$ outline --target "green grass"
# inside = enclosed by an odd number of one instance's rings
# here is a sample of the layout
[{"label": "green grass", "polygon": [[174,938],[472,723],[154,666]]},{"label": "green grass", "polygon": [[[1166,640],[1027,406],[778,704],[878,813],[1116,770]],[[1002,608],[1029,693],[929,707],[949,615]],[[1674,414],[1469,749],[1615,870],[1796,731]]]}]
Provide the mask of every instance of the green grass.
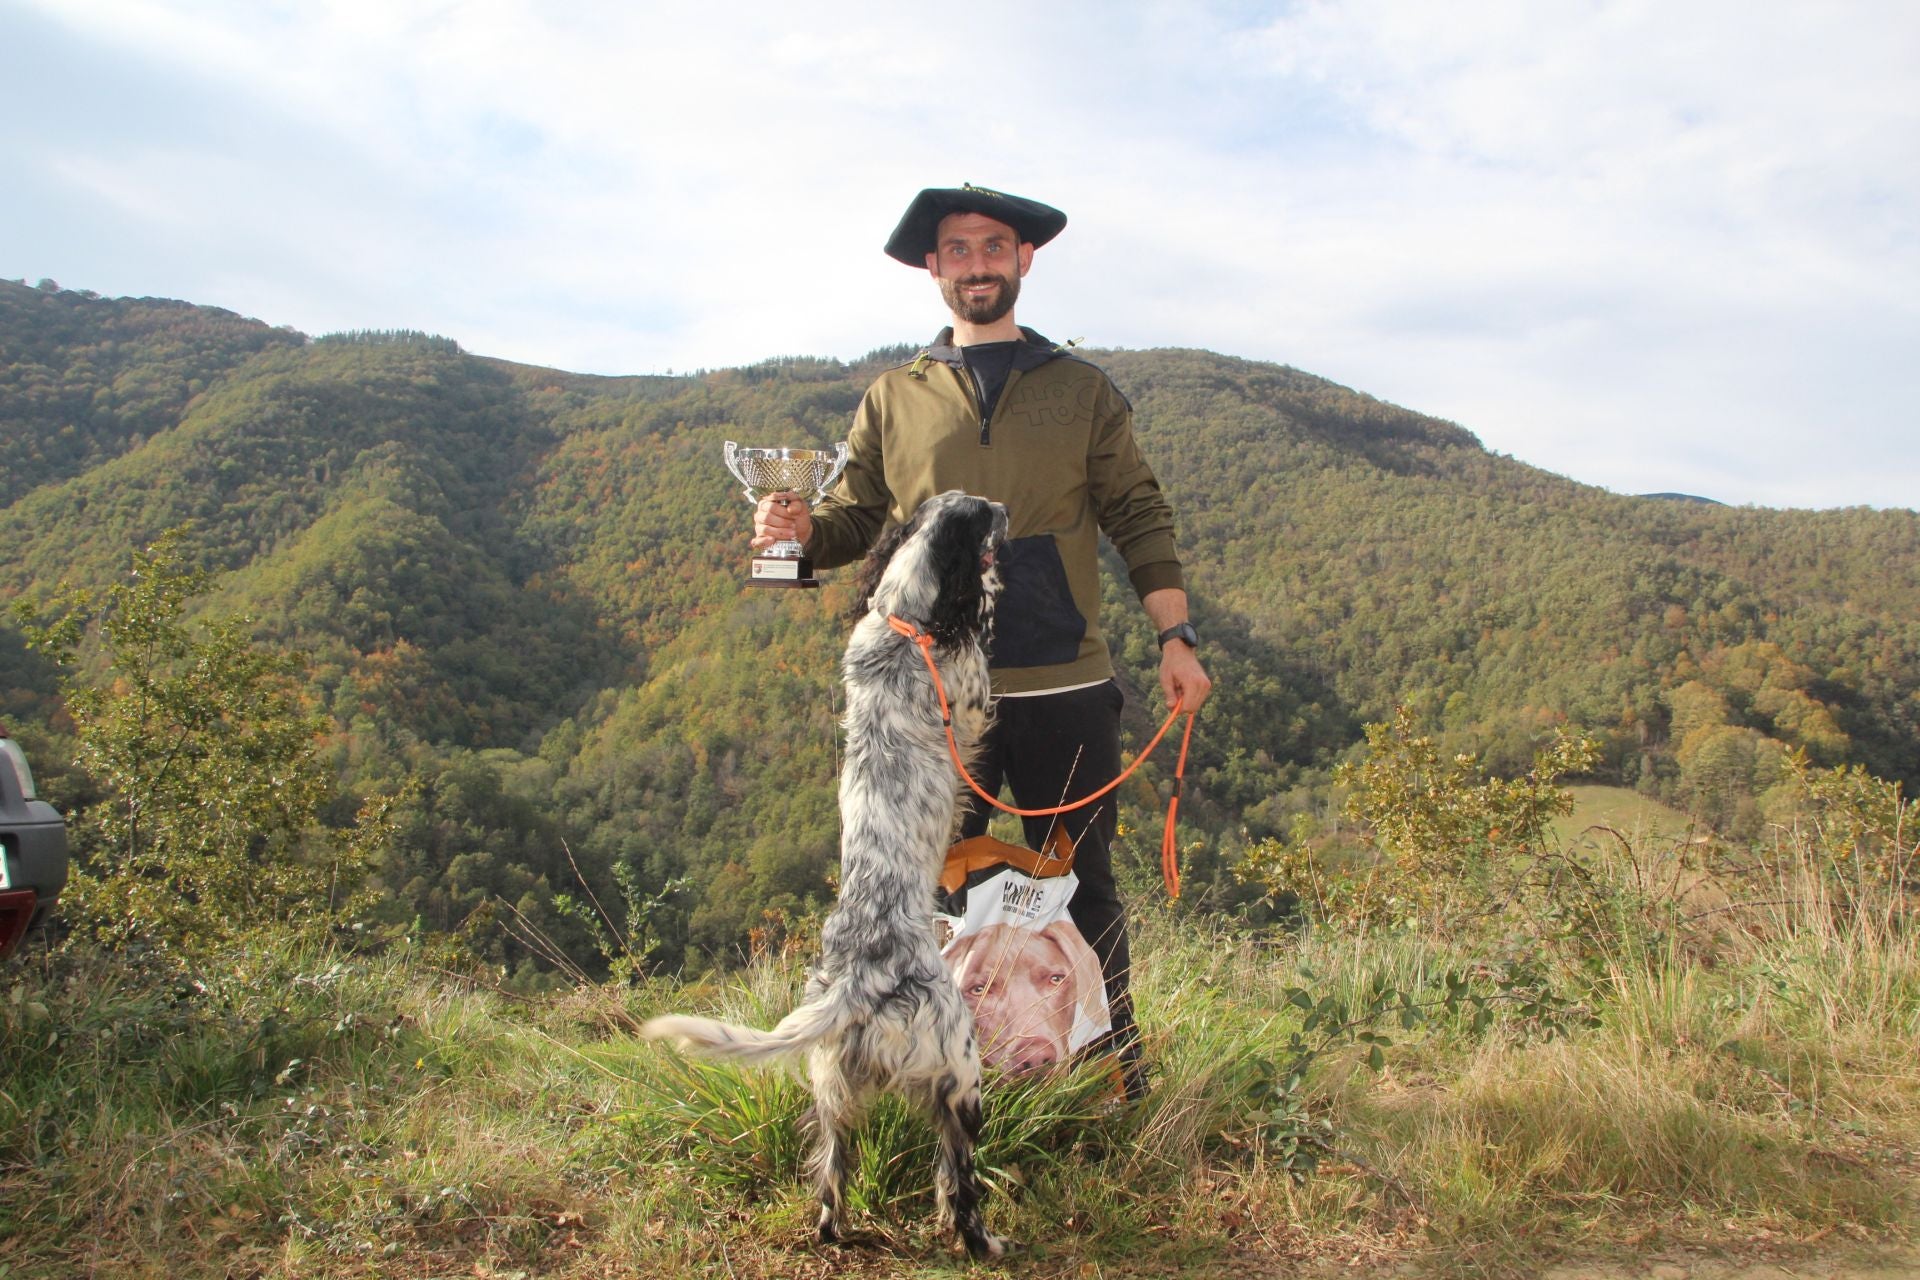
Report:
[{"label": "green grass", "polygon": [[1644,847],[1653,843],[1680,841],[1694,833],[1697,825],[1687,814],[1629,788],[1589,784],[1566,786],[1573,800],[1573,811],[1569,816],[1555,820],[1552,827],[1563,842],[1571,843],[1595,827],[1605,827],[1619,833],[1636,847]]},{"label": "green grass", "polygon": [[[1809,891],[1713,935],[1712,948],[1624,946],[1548,975],[1593,1022],[1547,1026],[1496,1000],[1490,1027],[1444,1007],[1450,973],[1489,991],[1495,951],[1407,934],[1252,938],[1152,905],[1136,914],[1137,993],[1156,1086],[1142,1105],[1113,1108],[1097,1072],[1041,1085],[994,1086],[982,1154],[993,1229],[1032,1245],[1012,1274],[1124,1277],[1284,1274],[1318,1260],[1374,1259],[1443,1274],[1532,1274],[1565,1254],[1639,1253],[1651,1238],[1720,1247],[1847,1238],[1899,1241],[1916,1225],[1912,1164],[1920,1139],[1920,943],[1887,920],[1840,920]],[[632,1034],[641,1019],[671,1007],[768,1024],[792,1004],[802,974],[779,962],[705,982],[590,987],[530,1000],[447,975],[406,950],[368,958],[286,943],[192,973],[74,950],[10,966],[0,1008],[0,1276],[248,1274],[266,1276],[972,1274],[931,1220],[932,1135],[904,1106],[884,1101],[861,1134],[851,1207],[863,1244],[824,1257],[808,1241],[812,1210],[801,1182],[803,1085],[792,1075],[692,1064]],[[1371,1070],[1368,1043],[1308,1034],[1309,1066],[1296,1089],[1275,1093],[1304,1014],[1295,990],[1357,1010],[1383,990],[1422,1011],[1360,1023],[1388,1040]],[[1289,1172],[1288,1151],[1317,1153],[1304,1178]]]}]

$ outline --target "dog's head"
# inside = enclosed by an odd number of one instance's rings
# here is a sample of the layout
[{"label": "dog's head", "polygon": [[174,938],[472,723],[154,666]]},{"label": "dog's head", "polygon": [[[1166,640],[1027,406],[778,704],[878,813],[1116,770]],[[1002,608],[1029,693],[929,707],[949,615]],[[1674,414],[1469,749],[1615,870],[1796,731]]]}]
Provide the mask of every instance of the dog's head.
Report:
[{"label": "dog's head", "polygon": [[1098,960],[1071,921],[1059,920],[1037,929],[1018,925],[988,925],[977,933],[958,937],[943,955],[974,1017],[983,1063],[1016,1075],[1043,1070],[1067,1063],[1074,1049],[1073,1035],[1081,1020],[1097,1026],[1107,1020],[1103,981]]},{"label": "dog's head", "polygon": [[953,489],[924,502],[909,521],[882,534],[860,570],[858,616],[874,610],[920,624],[937,644],[950,647],[982,637],[989,624],[1000,581],[997,565],[1009,525],[1003,505]]}]

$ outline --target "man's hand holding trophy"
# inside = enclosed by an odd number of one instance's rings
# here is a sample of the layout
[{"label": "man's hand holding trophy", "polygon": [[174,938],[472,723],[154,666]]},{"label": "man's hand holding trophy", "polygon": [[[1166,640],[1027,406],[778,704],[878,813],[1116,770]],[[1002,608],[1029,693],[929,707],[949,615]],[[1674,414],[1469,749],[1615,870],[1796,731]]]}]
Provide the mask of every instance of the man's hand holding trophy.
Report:
[{"label": "man's hand holding trophy", "polygon": [[[783,495],[791,495],[811,505],[832,488],[845,466],[849,447],[841,441],[830,450],[774,448],[743,448],[728,440],[723,450],[726,467],[745,488],[745,497],[756,506],[769,496],[785,502]],[[789,539],[775,542],[752,560],[751,585],[810,588],[821,585],[800,542]]]}]

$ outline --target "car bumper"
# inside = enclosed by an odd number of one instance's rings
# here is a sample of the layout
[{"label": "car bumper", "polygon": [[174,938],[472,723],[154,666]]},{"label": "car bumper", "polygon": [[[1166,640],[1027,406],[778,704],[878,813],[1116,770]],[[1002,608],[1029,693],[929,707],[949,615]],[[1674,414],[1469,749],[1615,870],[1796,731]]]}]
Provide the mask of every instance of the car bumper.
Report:
[{"label": "car bumper", "polygon": [[69,859],[67,835],[64,824],[54,809],[38,801],[29,803],[30,821],[9,823],[0,842],[0,856],[4,856],[4,868],[0,876],[0,938],[0,956],[10,952],[20,936],[50,910],[67,882]]}]

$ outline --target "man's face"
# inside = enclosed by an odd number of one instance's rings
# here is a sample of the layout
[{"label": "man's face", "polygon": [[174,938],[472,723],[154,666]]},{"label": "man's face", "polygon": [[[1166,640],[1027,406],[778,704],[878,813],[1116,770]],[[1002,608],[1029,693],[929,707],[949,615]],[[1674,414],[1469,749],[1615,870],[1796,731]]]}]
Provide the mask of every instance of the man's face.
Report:
[{"label": "man's face", "polygon": [[1014,228],[979,213],[956,213],[943,218],[938,229],[935,252],[926,255],[928,269],[937,280],[943,299],[956,317],[971,324],[992,324],[1010,313],[1018,297],[1020,280],[1030,268],[1033,245],[1020,243]]}]

